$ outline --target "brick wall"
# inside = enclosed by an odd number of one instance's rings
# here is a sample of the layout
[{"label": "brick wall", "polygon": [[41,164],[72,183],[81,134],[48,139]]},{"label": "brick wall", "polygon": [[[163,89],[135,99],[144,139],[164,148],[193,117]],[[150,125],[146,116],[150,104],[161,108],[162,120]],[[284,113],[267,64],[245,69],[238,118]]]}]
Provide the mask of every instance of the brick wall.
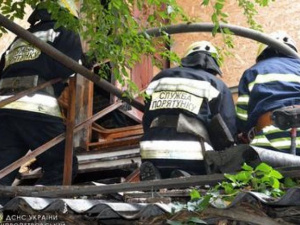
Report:
[{"label": "brick wall", "polygon": [[[295,40],[298,44],[298,48],[300,49],[300,7],[299,0],[276,0],[272,2],[269,7],[259,9],[259,15],[257,16],[257,20],[263,27],[265,33],[267,33],[278,30],[286,30]],[[227,57],[224,64],[221,68],[223,72],[223,80],[230,86],[236,86],[244,70],[254,63],[257,49],[257,43],[252,40],[240,37],[234,37],[235,48],[232,50],[233,56]],[[209,33],[200,33],[195,33],[172,35],[172,38],[174,38],[175,42],[172,48],[181,57],[185,51],[186,47],[195,41],[202,40],[208,40],[219,46],[223,46],[221,35],[214,37]],[[190,16],[195,18],[199,22],[210,22],[211,9],[201,6],[201,0],[178,0],[178,2],[188,14]],[[237,0],[226,0],[226,4],[224,11],[230,13],[229,23],[233,25],[243,26],[247,26],[246,21],[241,10],[237,5]],[[15,36],[11,33],[3,35],[0,40],[0,54],[2,54]],[[25,19],[24,21],[17,21],[22,27],[27,28],[28,24]],[[154,70],[156,74],[158,70]]]},{"label": "brick wall", "polygon": [[[298,44],[298,48],[300,51],[300,7],[299,0],[275,0],[275,2],[271,3],[269,7],[264,7],[259,9],[259,15],[257,16],[257,20],[263,27],[264,33],[269,33],[278,30],[285,30],[291,35]],[[223,79],[230,87],[237,85],[244,70],[250,66],[255,62],[257,47],[257,43],[252,40],[240,37],[234,37],[235,48],[232,50],[233,56],[231,57],[227,57],[223,66],[222,65]],[[222,39],[220,34],[214,37],[209,33],[202,33],[195,33],[172,35],[176,42],[171,48],[181,56],[185,53],[185,48],[193,42],[200,40],[208,40],[217,45],[222,47]],[[178,2],[190,16],[197,18],[199,22],[210,22],[211,9],[201,6],[201,0],[178,0]],[[246,26],[246,21],[242,12],[237,5],[237,0],[226,0],[226,4],[224,11],[230,13],[229,23],[233,25]]]}]

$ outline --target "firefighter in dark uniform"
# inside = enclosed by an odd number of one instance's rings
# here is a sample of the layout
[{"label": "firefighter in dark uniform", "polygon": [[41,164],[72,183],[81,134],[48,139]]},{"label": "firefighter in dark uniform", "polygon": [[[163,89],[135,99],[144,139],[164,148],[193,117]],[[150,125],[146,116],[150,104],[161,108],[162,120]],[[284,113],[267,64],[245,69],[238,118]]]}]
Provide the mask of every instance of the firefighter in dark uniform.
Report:
[{"label": "firefighter in dark uniform", "polygon": [[[240,81],[238,89],[239,93],[236,110],[237,116],[237,127],[241,137],[245,137],[250,140],[250,145],[266,148],[272,150],[289,153],[291,145],[291,133],[289,128],[282,130],[273,123],[271,117],[272,111],[286,107],[298,107],[300,104],[300,60],[288,56],[271,47],[261,44],[258,53],[255,65],[245,71]],[[297,52],[296,45],[293,39],[285,31],[279,31],[271,34],[270,36],[287,45]],[[298,128],[296,142],[296,147],[297,155],[300,155],[300,140],[299,138],[300,132]]]},{"label": "firefighter in dark uniform", "polygon": [[146,92],[150,97],[145,104],[146,104],[143,121],[144,134],[140,143],[140,151],[142,162],[140,169],[140,180],[148,180],[172,177],[187,176],[193,174],[206,174],[205,170],[204,157],[205,151],[216,150],[223,150],[233,144],[234,140],[229,143],[216,146],[214,141],[219,135],[218,130],[210,130],[208,128],[214,116],[219,116],[227,127],[229,136],[235,137],[236,133],[235,122],[235,109],[231,93],[223,81],[216,76],[221,74],[218,62],[218,54],[216,49],[210,42],[204,41],[200,41],[192,44],[188,49],[184,57],[181,61],[182,66],[168,69],[162,71],[156,75],[147,88]]},{"label": "firefighter in dark uniform", "polygon": [[[0,108],[0,169],[2,169],[26,154],[29,150],[33,150],[44,144],[65,131],[65,127],[57,99],[63,90],[65,85],[61,82],[39,91],[32,95],[23,97],[15,101]],[[0,68],[0,100],[5,99],[21,91],[28,89],[55,78],[61,78],[66,79],[71,76],[74,72],[64,66],[59,62],[48,56],[36,47],[17,37],[2,56]],[[31,25],[28,30],[37,37],[46,42],[68,56],[77,61],[82,57],[82,49],[79,35],[62,27],[55,28],[55,23],[46,9],[41,9],[37,8],[31,15],[28,20]],[[65,144],[64,141],[47,150],[37,157],[37,161],[43,170],[43,175],[41,179],[36,182],[40,185],[62,185],[64,160],[64,152]],[[0,185],[11,185],[19,171],[16,170],[0,180]],[[76,16],[76,9],[74,4],[70,1],[61,1],[59,3],[63,10],[68,9],[71,14]],[[73,175],[75,175],[78,167],[76,157],[73,158]]]}]

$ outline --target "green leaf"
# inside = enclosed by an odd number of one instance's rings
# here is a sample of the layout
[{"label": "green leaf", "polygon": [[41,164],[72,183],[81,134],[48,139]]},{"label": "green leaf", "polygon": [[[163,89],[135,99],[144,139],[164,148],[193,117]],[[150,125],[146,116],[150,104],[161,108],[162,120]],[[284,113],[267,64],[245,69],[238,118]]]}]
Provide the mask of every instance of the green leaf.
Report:
[{"label": "green leaf", "polygon": [[231,194],[235,192],[235,191],[232,184],[229,183],[223,186],[223,187],[226,194]]},{"label": "green leaf", "polygon": [[214,9],[221,10],[222,9],[224,5],[219,3],[216,3],[214,7],[216,8]]},{"label": "green leaf", "polygon": [[235,176],[236,180],[244,182],[248,182],[251,178],[252,176],[251,172],[247,171],[242,171],[240,172]]},{"label": "green leaf", "polygon": [[226,178],[233,182],[236,182],[236,178],[235,175],[225,173],[224,176]]},{"label": "green leaf", "polygon": [[272,187],[275,189],[279,189],[280,187],[280,183],[277,179],[273,178],[271,178]]},{"label": "green leaf", "polygon": [[291,188],[289,187],[295,187],[297,184],[293,179],[288,177],[289,178],[285,178],[284,181],[284,183],[285,187]]},{"label": "green leaf", "polygon": [[272,169],[274,170],[271,170],[269,175],[272,177],[279,179],[282,179],[283,177],[281,173],[276,170]]},{"label": "green leaf", "polygon": [[245,163],[242,165],[242,169],[248,171],[253,171],[253,167],[250,166]]},{"label": "green leaf", "polygon": [[199,209],[202,210],[206,209],[208,206],[210,202],[210,200],[212,196],[208,194],[204,196],[202,200],[198,206]]},{"label": "green leaf", "polygon": [[273,168],[265,163],[260,163],[255,169],[255,171],[261,171],[267,173],[269,173]]},{"label": "green leaf", "polygon": [[201,5],[203,5],[207,6],[209,4],[210,0],[203,0]]},{"label": "green leaf", "polygon": [[284,195],[284,191],[283,191],[279,189],[273,189],[271,192],[271,196],[276,197],[280,197]]},{"label": "green leaf", "polygon": [[196,200],[200,199],[201,196],[198,190],[194,189],[190,192],[191,201],[192,200]]}]

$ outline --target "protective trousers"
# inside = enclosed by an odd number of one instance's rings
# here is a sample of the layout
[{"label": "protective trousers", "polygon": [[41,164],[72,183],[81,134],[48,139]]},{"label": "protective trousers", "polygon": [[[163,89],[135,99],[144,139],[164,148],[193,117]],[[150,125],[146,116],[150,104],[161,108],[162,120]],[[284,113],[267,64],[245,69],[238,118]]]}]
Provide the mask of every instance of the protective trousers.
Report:
[{"label": "protective trousers", "polygon": [[[0,169],[4,168],[26,154],[29,149],[33,150],[44,144],[65,131],[65,126],[63,123],[62,119],[46,115],[35,115],[39,113],[31,113],[25,112],[28,114],[32,114],[32,118],[10,115],[0,115]],[[36,184],[43,185],[62,185],[63,175],[65,142],[63,141],[49,149],[37,157],[38,165],[42,167],[43,172],[43,176],[38,180]],[[11,185],[19,171],[17,169],[0,180],[0,185]],[[77,159],[74,155],[73,160],[73,178],[77,171]],[[47,119],[40,120],[43,116]]]}]

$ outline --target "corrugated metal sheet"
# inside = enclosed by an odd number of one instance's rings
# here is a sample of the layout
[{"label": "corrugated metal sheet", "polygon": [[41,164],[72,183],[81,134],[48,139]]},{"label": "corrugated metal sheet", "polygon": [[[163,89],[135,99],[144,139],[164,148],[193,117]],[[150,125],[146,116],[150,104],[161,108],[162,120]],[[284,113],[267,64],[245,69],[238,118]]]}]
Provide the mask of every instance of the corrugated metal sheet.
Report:
[{"label": "corrugated metal sheet", "polygon": [[[102,200],[82,199],[63,199],[45,198],[23,197],[16,197],[5,205],[5,210],[18,210],[21,203],[25,204],[33,210],[39,212],[60,212],[64,214],[72,214],[74,213],[88,215],[101,219],[116,219],[120,218],[125,219],[137,219],[161,215],[167,212],[171,212],[174,205],[172,203],[168,204],[154,203],[155,204],[141,203],[135,203],[111,202]],[[260,202],[271,207],[294,206],[300,206],[300,188],[293,188],[288,190],[286,194],[281,198],[276,200],[273,198],[261,193],[251,192],[240,193],[228,207],[231,207],[237,205],[242,202]],[[213,206],[217,207],[219,206],[215,205]]]},{"label": "corrugated metal sheet", "polygon": [[41,212],[60,212],[64,214],[70,213],[71,214],[75,213],[79,214],[92,215],[97,218],[102,219],[115,219],[119,218],[128,219],[136,219],[144,217],[155,216],[160,215],[166,212],[171,212],[172,204],[163,204],[157,203],[153,204],[141,203],[137,203],[133,204],[117,202],[109,202],[101,200],[69,199],[36,198],[32,197],[16,197],[7,203],[3,209],[8,210],[18,211],[20,204],[24,205],[25,204],[33,210]]},{"label": "corrugated metal sheet", "polygon": [[266,195],[262,193],[250,192],[240,193],[234,200],[231,204],[230,206],[233,206],[241,202],[250,201],[259,201],[270,206],[300,206],[300,188],[292,188],[288,190],[287,190],[286,194],[279,199],[275,199]]}]

